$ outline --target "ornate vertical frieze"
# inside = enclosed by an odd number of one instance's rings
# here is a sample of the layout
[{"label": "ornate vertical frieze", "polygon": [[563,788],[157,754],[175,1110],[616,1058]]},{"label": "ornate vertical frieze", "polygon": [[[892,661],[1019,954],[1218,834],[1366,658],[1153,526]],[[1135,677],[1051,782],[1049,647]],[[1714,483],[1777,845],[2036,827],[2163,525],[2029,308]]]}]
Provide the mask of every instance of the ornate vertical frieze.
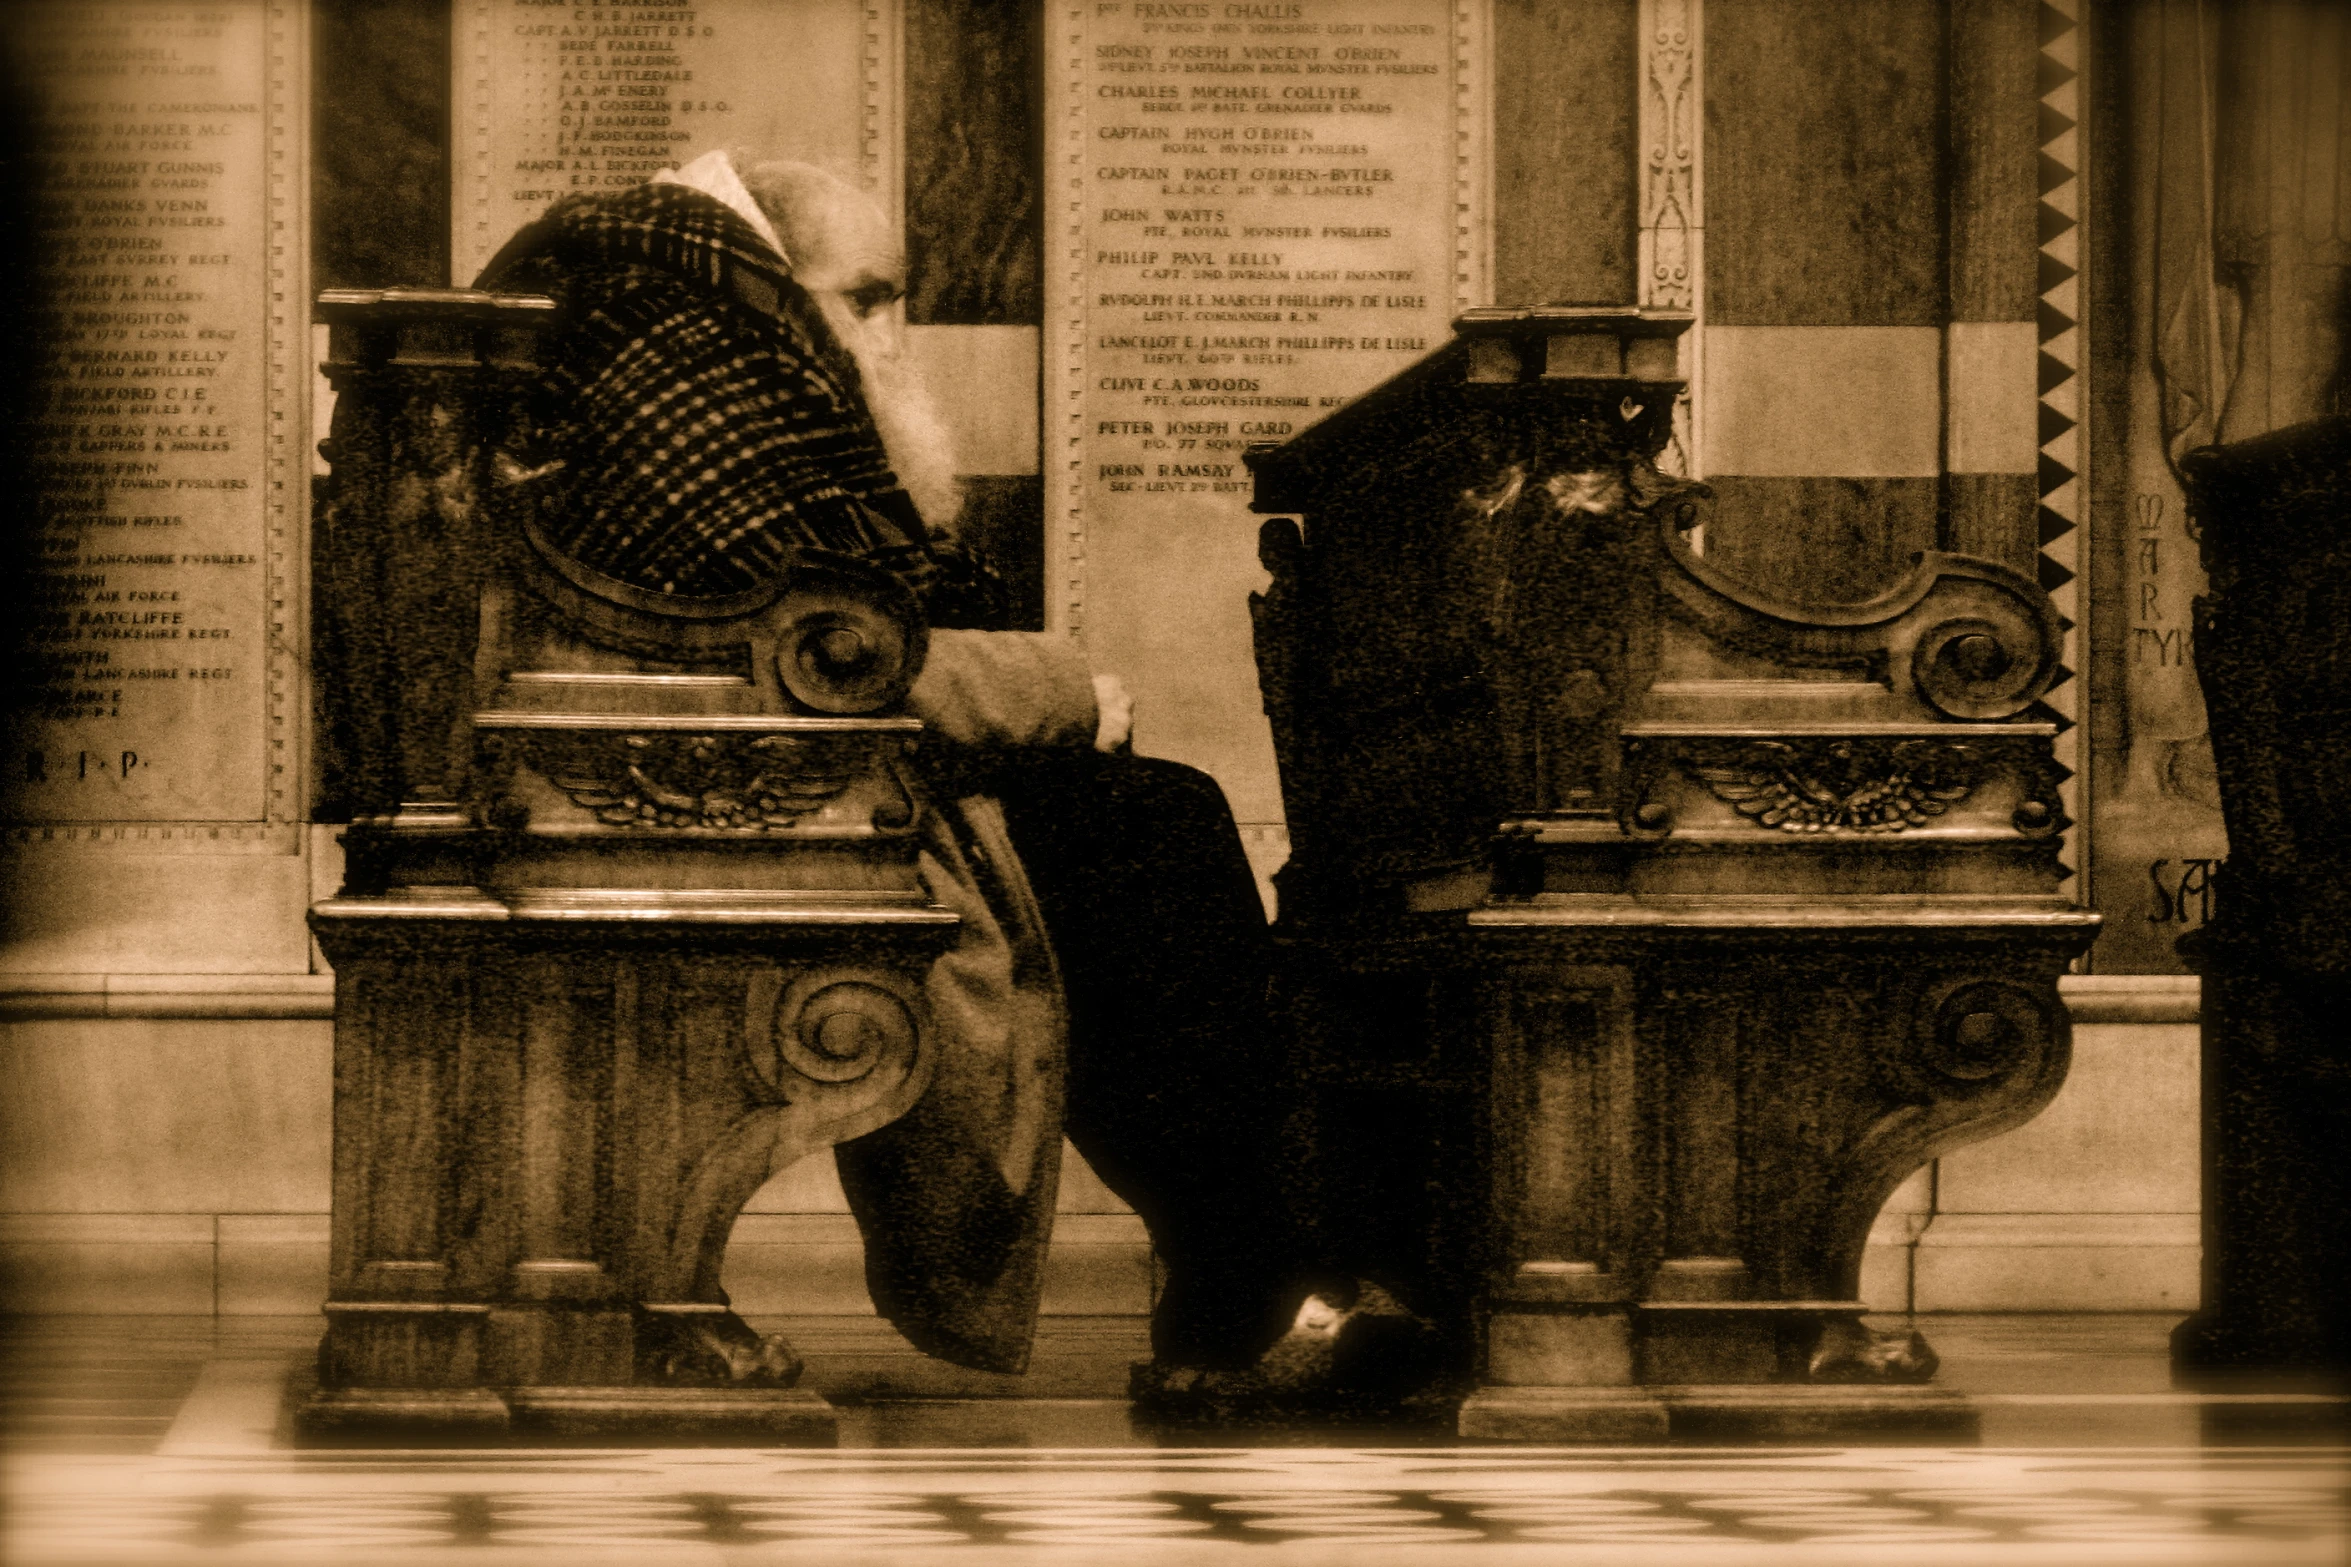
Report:
[{"label": "ornate vertical frieze", "polygon": [[1456,182],[1454,212],[1454,307],[1456,311],[1496,302],[1493,298],[1493,225],[1485,216],[1493,212],[1493,103],[1494,99],[1492,23],[1489,0],[1456,0],[1453,22],[1453,136],[1456,149]]},{"label": "ornate vertical frieze", "polygon": [[452,202],[451,285],[470,284],[482,261],[494,253],[506,236],[494,230],[498,215],[493,193],[492,88],[491,36],[495,18],[493,0],[466,0],[452,16],[451,170]]},{"label": "ornate vertical frieze", "polygon": [[293,822],[304,814],[304,723],[310,705],[302,694],[297,651],[306,647],[307,555],[311,442],[304,389],[311,380],[308,297],[310,269],[307,139],[310,42],[308,7],[280,0],[269,13],[269,115],[266,127],[268,256],[268,384],[271,389],[267,443],[269,482],[267,518],[267,820],[273,824]]},{"label": "ornate vertical frieze", "polygon": [[860,171],[864,184],[889,213],[904,217],[905,117],[901,107],[901,87],[904,80],[904,0],[866,0],[862,7],[861,59],[863,78],[861,113]]},{"label": "ornate vertical frieze", "polygon": [[[1637,253],[1639,302],[1643,307],[1701,312],[1704,286],[1703,237],[1702,0],[1640,0],[1641,70],[1640,120],[1640,222]],[[1682,336],[1680,372],[1689,386],[1676,406],[1674,436],[1659,463],[1667,471],[1696,478],[1700,411],[1696,395],[1703,355],[1703,331],[1692,331]]]},{"label": "ornate vertical frieze", "polygon": [[1048,627],[1077,637],[1084,631],[1087,579],[1084,458],[1085,416],[1085,180],[1087,107],[1085,97],[1086,5],[1056,5],[1044,44],[1047,64],[1045,188],[1048,204],[1044,343],[1061,351],[1050,355],[1044,418],[1041,423],[1045,488],[1046,620]]},{"label": "ornate vertical frieze", "polygon": [[[2078,125],[2083,105],[2081,0],[2045,0],[2038,10],[2041,24],[2036,84],[2040,106],[2039,190],[2038,421],[2038,580],[2057,608],[2065,634],[2061,659],[2068,670],[2083,668],[2078,622],[2083,622],[2081,524],[2086,514],[2085,443],[2085,331],[2078,325],[2087,231],[2082,221],[2086,140]],[[2088,777],[2081,754],[2082,680],[2062,678],[2045,699],[2067,729],[2057,740],[2057,760],[2074,773],[2062,789],[2065,814],[2078,824],[2088,821]],[[2079,900],[2089,901],[2089,861],[2076,840],[2070,860],[2082,871],[2074,889]]]}]

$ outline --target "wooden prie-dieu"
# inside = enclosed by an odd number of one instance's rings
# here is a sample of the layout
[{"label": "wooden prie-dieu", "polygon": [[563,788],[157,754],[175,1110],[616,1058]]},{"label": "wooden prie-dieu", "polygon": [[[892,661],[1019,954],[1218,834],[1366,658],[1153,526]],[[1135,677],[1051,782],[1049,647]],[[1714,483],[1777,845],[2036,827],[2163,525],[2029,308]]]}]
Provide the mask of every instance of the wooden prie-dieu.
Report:
[{"label": "wooden prie-dieu", "polygon": [[336,404],[314,541],[314,628],[327,804],[347,813],[345,883],[310,914],[336,978],[332,1262],[317,1389],[297,1418],[313,1440],[446,1440],[453,1431],[530,1440],[830,1442],[830,1407],[795,1384],[798,1358],[733,1315],[719,1277],[732,1222],[756,1189],[791,1161],[888,1123],[916,1101],[932,1069],[922,976],[957,927],[916,878],[917,798],[902,758],[921,726],[897,711],[924,655],[924,627],[906,591],[859,562],[809,553],[773,588],[729,598],[671,599],[601,577],[547,544],[538,509],[558,474],[532,460],[531,398],[552,300],[455,290],[388,290],[323,295]]},{"label": "wooden prie-dieu", "polygon": [[1321,1151],[1316,1194],[1336,1251],[1457,1327],[1476,1386],[1458,1417],[1463,1435],[1541,1440],[1879,1430],[1950,1433],[1973,1425],[1966,1401],[1935,1386],[1924,1340],[1866,1330],[1857,1296],[1865,1235],[1894,1187],[1935,1155],[2026,1121],[2054,1095],[2069,1064],[2068,1024],[2055,984],[2097,925],[2064,891],[2058,723],[2039,700],[2061,676],[2059,617],[2033,581],[1988,561],[1932,552],[1867,603],[1781,603],[1722,575],[1701,553],[1709,496],[1655,466],[1671,434],[1680,315],[1624,309],[1473,310],[1447,346],[1284,444],[1250,453],[1269,586],[1252,607],[1293,852],[1277,880],[1288,1014],[1299,1036],[1299,1135]]}]

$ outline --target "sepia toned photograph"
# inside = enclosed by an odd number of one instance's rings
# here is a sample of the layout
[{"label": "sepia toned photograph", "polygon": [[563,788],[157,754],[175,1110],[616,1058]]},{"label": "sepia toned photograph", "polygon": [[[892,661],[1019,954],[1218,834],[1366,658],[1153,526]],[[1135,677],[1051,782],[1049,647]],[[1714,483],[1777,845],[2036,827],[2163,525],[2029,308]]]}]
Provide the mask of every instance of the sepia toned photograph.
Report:
[{"label": "sepia toned photograph", "polygon": [[24,1564],[1452,1563],[2331,1567],[2351,1550],[2351,2],[2266,0],[21,0],[0,8],[0,426],[9,668],[0,846],[0,1562]]}]

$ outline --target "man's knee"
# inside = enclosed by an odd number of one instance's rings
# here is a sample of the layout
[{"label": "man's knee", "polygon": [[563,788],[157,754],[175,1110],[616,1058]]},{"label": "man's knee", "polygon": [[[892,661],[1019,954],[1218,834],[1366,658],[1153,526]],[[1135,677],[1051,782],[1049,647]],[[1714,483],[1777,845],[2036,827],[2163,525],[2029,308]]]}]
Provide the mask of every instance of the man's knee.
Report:
[{"label": "man's knee", "polygon": [[1071,856],[1087,861],[1163,851],[1168,845],[1239,841],[1232,815],[1219,784],[1206,773],[1181,763],[1158,758],[1097,754],[1036,768],[1007,787],[1004,797],[1022,853],[1050,860]]},{"label": "man's knee", "polygon": [[1208,773],[1183,763],[1156,757],[1119,756],[1104,759],[1114,766],[1106,781],[1112,791],[1133,808],[1170,820],[1209,823],[1231,823],[1231,811],[1220,785]]}]

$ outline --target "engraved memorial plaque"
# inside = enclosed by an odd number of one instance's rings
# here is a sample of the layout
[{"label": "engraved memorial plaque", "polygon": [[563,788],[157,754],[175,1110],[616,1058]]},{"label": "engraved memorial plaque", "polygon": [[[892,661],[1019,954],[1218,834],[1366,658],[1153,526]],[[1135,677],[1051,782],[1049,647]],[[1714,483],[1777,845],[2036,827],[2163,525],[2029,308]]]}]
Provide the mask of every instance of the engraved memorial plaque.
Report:
[{"label": "engraved memorial plaque", "polygon": [[1280,820],[1270,747],[1261,721],[1245,602],[1260,575],[1243,448],[1287,438],[1444,342],[1452,315],[1477,299],[1482,194],[1465,21],[1446,0],[1301,0],[1287,4],[1138,3],[1053,8],[1062,31],[1048,57],[1069,72],[1049,94],[1048,352],[1060,360],[1047,398],[1048,556],[1059,568],[1048,610],[1137,691],[1137,745],[1216,773],[1243,822]]},{"label": "engraved memorial plaque", "polygon": [[29,439],[40,567],[30,595],[32,660],[10,806],[18,825],[97,824],[66,835],[78,841],[242,838],[298,812],[298,727],[287,578],[308,496],[302,391],[309,383],[299,133],[305,112],[294,78],[304,47],[298,8],[279,5],[115,3],[11,8],[15,52],[33,95],[31,250],[38,269],[42,363]]},{"label": "engraved memorial plaque", "polygon": [[514,232],[559,197],[576,192],[625,188],[714,147],[733,147],[815,163],[889,193],[895,161],[883,111],[895,101],[895,8],[842,0],[704,0],[694,5],[577,5],[568,0],[458,0],[453,43],[455,81],[453,282],[468,283]]}]

